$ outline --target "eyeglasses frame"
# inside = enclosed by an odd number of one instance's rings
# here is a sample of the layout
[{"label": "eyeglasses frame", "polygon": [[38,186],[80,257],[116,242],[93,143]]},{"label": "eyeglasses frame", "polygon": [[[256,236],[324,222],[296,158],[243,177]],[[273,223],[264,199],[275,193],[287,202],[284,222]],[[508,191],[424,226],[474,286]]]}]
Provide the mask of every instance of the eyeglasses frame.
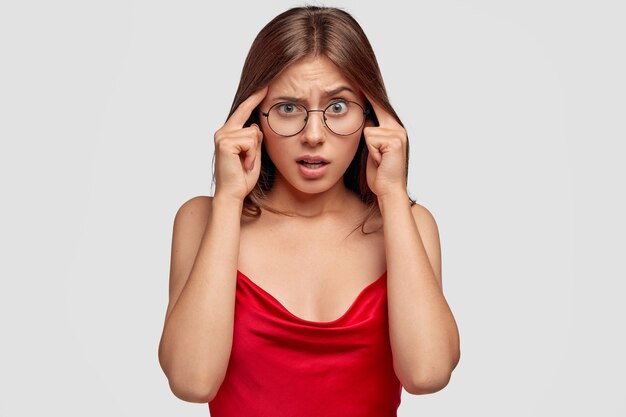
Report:
[{"label": "eyeglasses frame", "polygon": [[[276,103],[269,108],[267,112],[260,111],[261,113],[267,120],[268,125],[273,132],[278,135],[284,137],[291,137],[296,135],[302,132],[306,127],[308,123],[309,117],[309,113],[314,112],[322,112],[323,116],[323,122],[325,127],[331,132],[336,135],[341,136],[349,136],[355,133],[362,128],[365,123],[367,117],[370,113],[370,109],[369,107],[365,109],[358,103],[354,101],[341,99],[343,100],[337,100],[329,105],[323,110],[319,109],[315,109],[309,110],[303,105],[298,104],[290,102],[280,102]],[[327,118],[325,113],[330,107],[338,102],[343,102],[347,102],[354,103],[363,110],[364,117],[362,122],[360,126],[353,132],[348,134],[340,134],[335,132],[328,126],[326,122]],[[301,107],[305,110],[307,114],[304,120],[305,121],[304,125],[301,130],[291,135],[283,135],[279,133],[274,130],[269,122],[269,112],[275,107],[282,104],[295,104]]]}]

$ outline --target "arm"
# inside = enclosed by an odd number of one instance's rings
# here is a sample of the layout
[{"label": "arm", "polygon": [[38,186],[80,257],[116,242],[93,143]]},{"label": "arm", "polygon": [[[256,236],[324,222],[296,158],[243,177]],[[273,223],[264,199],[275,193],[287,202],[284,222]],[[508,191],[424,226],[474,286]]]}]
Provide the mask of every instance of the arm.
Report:
[{"label": "arm", "polygon": [[196,197],[183,204],[176,215],[174,223],[170,275],[170,296],[158,353],[160,364],[167,377],[173,393],[182,400],[201,403],[212,401],[224,378],[231,352],[233,335],[237,261],[238,261],[242,202],[236,199],[215,197]]},{"label": "arm", "polygon": [[388,276],[388,298],[390,339],[394,360],[394,371],[409,394],[423,394],[435,392],[446,386],[460,358],[459,335],[455,320],[443,294],[442,286],[440,245],[437,226],[433,217],[427,209],[418,204],[410,207],[406,193],[398,193],[379,200],[384,226],[385,242]]}]

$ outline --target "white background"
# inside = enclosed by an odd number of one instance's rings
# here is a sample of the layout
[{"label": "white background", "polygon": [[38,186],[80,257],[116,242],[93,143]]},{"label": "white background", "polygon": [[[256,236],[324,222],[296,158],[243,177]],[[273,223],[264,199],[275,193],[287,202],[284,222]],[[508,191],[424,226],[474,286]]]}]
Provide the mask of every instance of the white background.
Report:
[{"label": "white background", "polygon": [[[433,395],[414,396],[404,392],[398,416],[625,416],[624,265],[624,153],[626,101],[625,8],[621,1],[448,1],[385,2],[341,1],[313,4],[343,7],[361,23],[377,54],[391,101],[407,128],[411,142],[409,193],[436,216],[442,240],[444,290],[461,332],[462,358],[447,388]],[[171,228],[178,207],[193,196],[210,194],[214,131],[223,124],[233,99],[244,59],[256,34],[273,16],[300,3],[288,1],[221,2],[195,1],[6,1],[0,7],[0,176],[1,180],[0,407],[1,416],[75,415],[104,416],[208,416],[207,404],[186,403],[173,396],[158,362],[157,351],[167,302]]]}]

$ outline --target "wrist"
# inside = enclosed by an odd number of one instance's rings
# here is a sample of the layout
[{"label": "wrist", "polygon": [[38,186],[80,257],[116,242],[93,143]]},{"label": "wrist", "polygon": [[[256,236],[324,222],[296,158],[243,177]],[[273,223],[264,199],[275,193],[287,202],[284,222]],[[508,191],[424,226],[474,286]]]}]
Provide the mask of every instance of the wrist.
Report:
[{"label": "wrist", "polygon": [[213,198],[214,205],[223,206],[236,206],[242,208],[243,206],[243,199],[221,193],[216,193]]},{"label": "wrist", "polygon": [[406,190],[401,189],[396,191],[391,191],[384,194],[378,195],[377,198],[379,202],[400,201],[407,201],[410,199]]},{"label": "wrist", "polygon": [[379,196],[377,196],[378,204],[382,214],[384,214],[384,210],[387,208],[392,207],[403,207],[408,205],[409,201],[409,196],[405,190],[400,190],[395,192],[389,192]]}]

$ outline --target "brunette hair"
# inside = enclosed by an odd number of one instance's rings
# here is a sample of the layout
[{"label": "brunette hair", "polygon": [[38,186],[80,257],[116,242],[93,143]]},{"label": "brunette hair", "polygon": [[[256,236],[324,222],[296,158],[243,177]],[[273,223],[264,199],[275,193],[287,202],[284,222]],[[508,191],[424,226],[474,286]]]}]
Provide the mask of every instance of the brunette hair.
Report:
[{"label": "brunette hair", "polygon": [[[231,116],[238,106],[252,94],[268,84],[290,65],[305,57],[323,55],[336,65],[353,84],[358,86],[390,113],[400,125],[404,126],[389,101],[377,60],[369,41],[358,22],[347,12],[339,8],[314,6],[308,6],[291,8],[272,19],[258,34],[252,44],[243,67],[238,88],[227,119]],[[346,187],[356,193],[368,207],[367,216],[353,231],[361,227],[362,233],[367,220],[380,213],[377,197],[368,186],[366,176],[366,165],[369,152],[362,134],[355,156],[344,174],[343,180]],[[288,214],[268,206],[264,200],[265,193],[272,187],[276,167],[268,156],[263,142],[260,177],[257,183],[250,193],[244,198],[243,214],[254,217],[260,216],[262,208],[275,213]],[[243,126],[247,127],[254,123],[260,126],[257,108]],[[406,169],[404,178],[408,178],[409,154],[409,145],[407,136]],[[369,116],[378,127],[378,120],[372,109]],[[409,197],[411,207],[417,202]]]}]

